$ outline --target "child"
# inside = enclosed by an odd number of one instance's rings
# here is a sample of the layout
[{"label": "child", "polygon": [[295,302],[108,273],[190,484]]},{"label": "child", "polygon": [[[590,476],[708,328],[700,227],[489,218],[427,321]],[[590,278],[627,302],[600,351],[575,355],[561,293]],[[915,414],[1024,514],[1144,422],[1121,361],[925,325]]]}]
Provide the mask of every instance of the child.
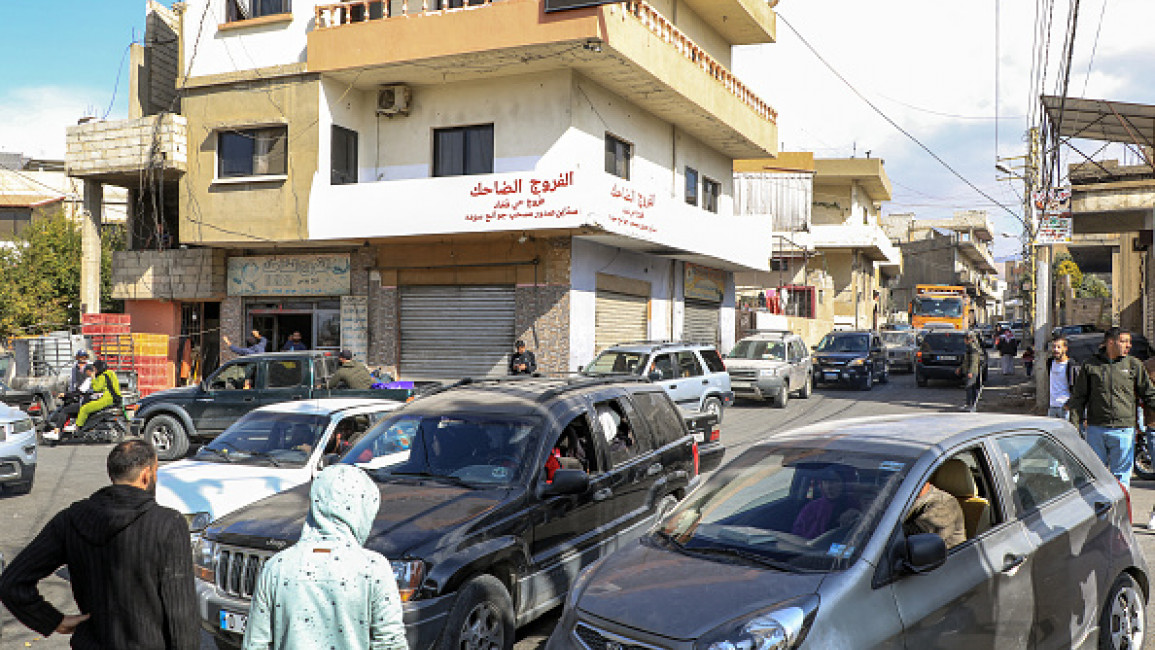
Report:
[{"label": "child", "polygon": [[1032,345],[1028,345],[1023,353],[1022,358],[1025,368],[1027,376],[1032,376],[1033,369],[1033,365],[1035,358],[1035,353]]}]

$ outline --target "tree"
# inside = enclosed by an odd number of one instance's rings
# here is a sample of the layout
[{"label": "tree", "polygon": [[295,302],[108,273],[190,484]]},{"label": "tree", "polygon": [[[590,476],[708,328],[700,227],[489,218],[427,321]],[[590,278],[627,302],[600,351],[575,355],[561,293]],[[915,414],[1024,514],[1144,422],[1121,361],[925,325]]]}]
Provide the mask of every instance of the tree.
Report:
[{"label": "tree", "polygon": [[1104,280],[1098,277],[1092,276],[1085,276],[1082,283],[1077,292],[1077,296],[1083,298],[1109,298],[1111,294],[1110,289]]}]

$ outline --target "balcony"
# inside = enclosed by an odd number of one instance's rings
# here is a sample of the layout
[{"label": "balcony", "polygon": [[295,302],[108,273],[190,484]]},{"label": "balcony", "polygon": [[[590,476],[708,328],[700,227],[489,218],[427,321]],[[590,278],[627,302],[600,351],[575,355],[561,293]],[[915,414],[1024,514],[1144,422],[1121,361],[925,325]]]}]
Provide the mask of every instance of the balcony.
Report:
[{"label": "balcony", "polygon": [[177,180],[187,169],[187,119],[182,115],[166,114],[110,122],[96,121],[68,127],[66,133],[66,168],[68,175],[126,187],[137,187],[141,181],[141,174],[150,171],[165,180]]},{"label": "balcony", "polygon": [[308,69],[366,90],[390,83],[435,84],[571,68],[735,159],[777,154],[776,111],[727,69],[648,4],[640,0],[545,14],[541,0],[508,0],[479,3],[451,9],[429,9],[426,3],[417,8],[403,0],[396,12],[384,2],[364,1],[317,7],[317,28],[308,35]]},{"label": "balcony", "polygon": [[831,224],[827,225],[812,225],[808,233],[797,233],[791,236],[796,241],[804,242],[818,251],[831,250],[860,251],[879,266],[897,266],[901,264],[901,252],[889,239],[883,229],[876,225],[852,224]]}]

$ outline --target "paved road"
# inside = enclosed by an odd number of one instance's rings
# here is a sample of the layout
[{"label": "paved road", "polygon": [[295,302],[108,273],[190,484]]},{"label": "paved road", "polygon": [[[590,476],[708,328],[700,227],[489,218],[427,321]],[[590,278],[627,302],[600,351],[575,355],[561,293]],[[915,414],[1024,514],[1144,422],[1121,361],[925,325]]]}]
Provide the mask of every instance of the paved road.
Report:
[{"label": "paved road", "polygon": [[[742,403],[726,412],[723,433],[731,457],[758,440],[792,428],[826,420],[875,415],[953,410],[962,404],[962,389],[936,385],[918,389],[910,375],[895,375],[890,384],[877,386],[870,392],[833,388],[819,389],[809,400],[793,399],[784,410],[757,404]],[[0,551],[10,558],[32,538],[52,514],[73,501],[84,497],[106,482],[104,463],[107,446],[69,447],[42,450],[36,484],[31,495],[0,498]],[[31,647],[47,650],[68,648],[66,640],[58,637],[40,639],[13,621],[6,611],[0,608],[3,630],[1,648]],[[518,650],[529,650],[541,646],[556,622],[557,612],[543,618],[519,633]],[[1135,482],[1134,509],[1136,522],[1144,525],[1155,501],[1155,483]],[[53,578],[45,582],[45,592],[50,599],[67,609],[71,600],[66,580]],[[1155,558],[1155,533],[1150,534],[1140,526],[1140,541],[1148,558]],[[996,370],[992,370],[992,384],[1001,382]],[[1155,650],[1155,640],[1149,640],[1143,648]],[[203,649],[212,650],[212,644],[206,639]]]}]

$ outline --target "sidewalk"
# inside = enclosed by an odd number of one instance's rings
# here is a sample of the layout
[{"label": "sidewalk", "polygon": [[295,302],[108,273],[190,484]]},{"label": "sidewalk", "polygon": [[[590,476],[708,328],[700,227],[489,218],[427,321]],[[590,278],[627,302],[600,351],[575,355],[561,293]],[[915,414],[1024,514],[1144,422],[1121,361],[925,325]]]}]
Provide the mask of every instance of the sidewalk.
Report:
[{"label": "sidewalk", "polygon": [[991,354],[989,361],[988,379],[982,391],[978,406],[978,412],[999,413],[1010,413],[1028,415],[1037,414],[1035,410],[1035,386],[1026,373],[1021,361],[1016,358],[1013,375],[1002,375],[999,357]]}]

